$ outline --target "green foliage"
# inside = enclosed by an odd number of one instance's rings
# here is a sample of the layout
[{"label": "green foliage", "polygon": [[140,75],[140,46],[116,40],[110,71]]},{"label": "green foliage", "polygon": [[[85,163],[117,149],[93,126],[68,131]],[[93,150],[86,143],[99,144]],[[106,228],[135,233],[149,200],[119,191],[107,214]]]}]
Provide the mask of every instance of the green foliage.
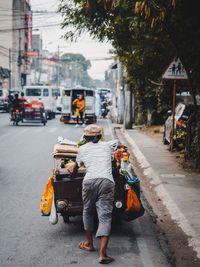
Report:
[{"label": "green foliage", "polygon": [[179,128],[181,129],[176,129],[176,130],[173,137],[174,143],[174,147],[178,150],[183,150],[185,148],[186,136],[186,130],[183,128]]},{"label": "green foliage", "polygon": [[[169,100],[162,96],[169,95],[167,86],[163,87],[166,91],[159,88],[149,82],[149,80],[160,82],[160,78],[166,67],[175,54],[175,50],[166,31],[158,29],[151,29],[146,20],[135,14],[133,8],[136,1],[77,1],[61,1],[60,10],[64,17],[63,28],[73,27],[73,35],[71,30],[65,34],[65,38],[77,38],[77,35],[87,31],[94,37],[101,41],[106,40],[110,40],[115,49],[115,53],[126,68],[127,72],[127,79],[131,84],[135,95],[138,108],[142,110],[146,113],[147,109],[153,109],[160,114],[168,109]],[[167,108],[161,108],[166,106],[167,101]]]},{"label": "green foliage", "polygon": [[[64,70],[63,76],[69,75],[70,74],[72,79],[73,78],[76,79],[76,83],[78,79],[78,81],[81,85],[86,87],[90,87],[91,79],[88,74],[88,70],[91,66],[91,65],[90,61],[85,59],[85,57],[81,54],[66,53],[61,56],[61,58],[62,64],[67,66],[67,64],[69,68],[70,65],[70,71],[68,68],[68,73],[67,74]],[[76,74],[76,75],[73,74],[77,73]]]},{"label": "green foliage", "polygon": [[161,87],[151,83],[150,81],[161,83],[161,77],[166,68],[175,56],[179,56],[189,76],[190,88],[195,100],[195,95],[200,89],[200,47],[199,43],[200,37],[200,25],[198,1],[192,0],[133,0],[66,0],[61,0],[59,9],[63,16],[63,28],[68,29],[66,33],[65,37],[71,39],[75,39],[81,34],[87,31],[93,37],[103,41],[108,40],[112,43],[116,55],[120,60],[125,68],[127,73],[127,80],[132,86],[136,101],[137,111],[143,119],[146,114],[148,109],[153,110],[161,117],[169,107],[171,100],[171,95],[172,87],[171,82],[165,81]]}]

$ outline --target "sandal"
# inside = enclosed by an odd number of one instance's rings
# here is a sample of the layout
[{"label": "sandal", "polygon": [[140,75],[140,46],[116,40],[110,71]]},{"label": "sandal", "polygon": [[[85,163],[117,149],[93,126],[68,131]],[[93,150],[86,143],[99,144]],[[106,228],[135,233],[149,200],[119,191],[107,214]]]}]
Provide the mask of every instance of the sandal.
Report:
[{"label": "sandal", "polygon": [[81,249],[87,251],[95,251],[94,247],[90,248],[92,247],[87,246],[84,242],[80,242],[79,245],[79,249]]},{"label": "sandal", "polygon": [[99,263],[102,264],[108,264],[114,261],[114,258],[110,257],[105,257],[107,258],[99,258]]}]

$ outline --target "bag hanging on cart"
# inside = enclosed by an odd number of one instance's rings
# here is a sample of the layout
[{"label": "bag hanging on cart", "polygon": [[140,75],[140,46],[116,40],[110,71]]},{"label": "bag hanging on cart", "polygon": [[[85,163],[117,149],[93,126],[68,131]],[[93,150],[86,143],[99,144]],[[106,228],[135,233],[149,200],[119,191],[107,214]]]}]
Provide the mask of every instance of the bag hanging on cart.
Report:
[{"label": "bag hanging on cart", "polygon": [[140,210],[141,208],[140,202],[135,192],[130,185],[128,188],[127,196],[127,200],[126,205],[127,206],[125,210],[127,212],[136,212]]},{"label": "bag hanging on cart", "polygon": [[50,176],[46,185],[42,194],[41,200],[40,203],[40,209],[43,216],[49,216],[51,212],[53,197],[54,192],[53,190],[53,186],[52,181],[53,183],[53,179],[54,175]]},{"label": "bag hanging on cart", "polygon": [[49,222],[53,225],[57,224],[58,220],[58,216],[56,210],[55,203],[54,194],[53,192],[53,196],[51,210],[49,218]]},{"label": "bag hanging on cart", "polygon": [[140,197],[140,180],[136,177],[131,177],[133,178],[129,178],[126,183],[127,184],[127,188],[125,192],[125,201],[124,206],[121,210],[120,212],[121,216],[122,219],[126,221],[130,221],[142,216],[144,215],[145,210],[142,204]]}]

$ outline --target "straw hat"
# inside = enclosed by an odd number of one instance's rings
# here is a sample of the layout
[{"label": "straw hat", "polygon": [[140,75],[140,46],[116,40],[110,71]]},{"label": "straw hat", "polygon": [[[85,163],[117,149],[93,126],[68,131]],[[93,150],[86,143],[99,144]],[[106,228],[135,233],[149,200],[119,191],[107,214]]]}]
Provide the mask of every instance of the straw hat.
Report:
[{"label": "straw hat", "polygon": [[84,135],[87,136],[95,136],[102,135],[103,133],[103,128],[95,124],[91,124],[87,126],[86,126],[84,130]]}]

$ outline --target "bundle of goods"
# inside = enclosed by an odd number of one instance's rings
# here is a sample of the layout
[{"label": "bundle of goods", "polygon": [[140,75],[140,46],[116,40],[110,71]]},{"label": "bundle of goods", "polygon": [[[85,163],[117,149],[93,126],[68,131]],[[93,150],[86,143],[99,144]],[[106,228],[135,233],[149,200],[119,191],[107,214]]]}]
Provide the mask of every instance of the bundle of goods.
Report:
[{"label": "bundle of goods", "polygon": [[118,144],[114,152],[114,157],[116,164],[117,167],[123,169],[129,168],[130,162],[129,163],[129,158],[130,154],[127,147],[126,146],[122,144]]},{"label": "bundle of goods", "polygon": [[54,158],[59,159],[72,157],[76,157],[78,150],[78,148],[77,147],[73,145],[61,144],[56,144],[54,145],[53,154]]}]

